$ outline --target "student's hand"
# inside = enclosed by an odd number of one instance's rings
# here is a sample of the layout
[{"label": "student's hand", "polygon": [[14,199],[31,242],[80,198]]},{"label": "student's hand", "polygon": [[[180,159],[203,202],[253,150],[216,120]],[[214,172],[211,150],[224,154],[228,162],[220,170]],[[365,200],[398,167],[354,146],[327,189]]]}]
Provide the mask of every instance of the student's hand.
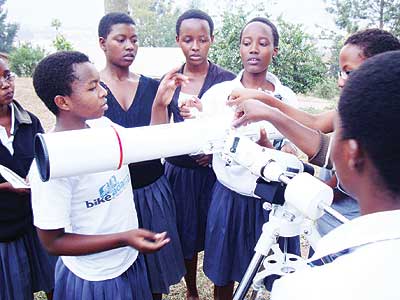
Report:
[{"label": "student's hand", "polygon": [[175,91],[178,86],[183,86],[189,82],[189,78],[186,76],[178,72],[181,67],[176,67],[167,73],[161,81],[158,88],[154,103],[161,106],[166,107],[170,104],[172,98]]},{"label": "student's hand", "polygon": [[28,194],[30,193],[30,189],[24,188],[14,188],[11,183],[7,182],[5,182],[0,184],[0,190],[8,191],[9,192],[13,192],[19,194]]},{"label": "student's hand", "polygon": [[276,109],[268,106],[259,101],[252,99],[245,101],[239,105],[236,109],[235,115],[232,124],[233,127],[238,127],[263,120],[269,120],[276,110]]},{"label": "student's hand", "polygon": [[235,88],[231,93],[228,98],[227,103],[228,106],[237,106],[241,104],[243,102],[250,99],[255,99],[259,100],[264,97],[266,93],[262,91],[253,89],[243,88]]},{"label": "student's hand", "polygon": [[197,112],[202,111],[202,104],[199,98],[195,96],[191,97],[193,98],[188,99],[182,103],[182,105],[180,108],[180,115],[185,119],[195,118]]},{"label": "student's hand", "polygon": [[127,244],[135,248],[140,252],[145,253],[151,253],[159,250],[171,240],[166,237],[166,232],[160,233],[156,233],[143,229],[136,229],[128,232]]},{"label": "student's hand", "polygon": [[200,166],[203,167],[208,167],[210,164],[212,159],[212,155],[207,155],[201,154],[203,155],[197,155],[195,158],[196,163]]},{"label": "student's hand", "polygon": [[290,154],[297,155],[297,150],[292,143],[285,143],[281,149],[282,152],[288,153]]},{"label": "student's hand", "polygon": [[273,149],[274,148],[272,143],[271,142],[268,138],[265,128],[260,128],[260,137],[258,141],[256,143],[261,146],[264,147]]}]

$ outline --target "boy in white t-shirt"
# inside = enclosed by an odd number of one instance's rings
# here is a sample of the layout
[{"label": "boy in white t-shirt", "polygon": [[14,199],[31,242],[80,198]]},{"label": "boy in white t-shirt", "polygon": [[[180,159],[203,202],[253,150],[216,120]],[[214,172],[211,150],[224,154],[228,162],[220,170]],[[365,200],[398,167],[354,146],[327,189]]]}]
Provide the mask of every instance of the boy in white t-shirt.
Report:
[{"label": "boy in white t-shirt", "polygon": [[[157,251],[169,241],[165,233],[157,234],[138,228],[138,224],[128,168],[123,166],[120,170],[54,179],[44,182],[40,180],[37,168],[32,166],[30,173],[34,219],[42,243],[49,252],[61,256],[57,264],[55,277],[56,283],[54,294],[55,299],[152,299],[147,277],[147,272],[143,259],[137,252],[150,252]],[[115,125],[102,115],[107,108],[106,91],[100,85],[99,73],[85,54],[70,51],[52,54],[41,61],[36,68],[33,78],[35,91],[48,108],[57,116],[54,131],[74,130],[83,128]]]}]

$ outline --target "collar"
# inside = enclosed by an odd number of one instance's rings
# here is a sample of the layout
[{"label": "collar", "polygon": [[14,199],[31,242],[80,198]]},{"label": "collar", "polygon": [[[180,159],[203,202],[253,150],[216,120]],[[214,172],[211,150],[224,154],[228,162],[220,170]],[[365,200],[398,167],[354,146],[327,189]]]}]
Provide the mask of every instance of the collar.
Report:
[{"label": "collar", "polygon": [[13,100],[11,103],[11,108],[14,113],[15,120],[17,121],[17,124],[32,124],[32,120],[29,114],[17,101]]},{"label": "collar", "polygon": [[313,261],[319,259],[325,256],[340,252],[345,250],[354,248],[377,242],[396,239],[400,239],[400,210],[393,210],[389,211],[379,212],[362,216],[354,219],[336,228],[318,241],[315,253],[308,261]]},{"label": "collar", "polygon": [[[266,80],[273,84],[275,87],[275,92],[281,84],[280,80],[272,73],[271,72],[267,72],[266,76]],[[239,83],[243,88],[243,84],[241,82],[242,77],[244,72],[244,70],[241,70],[238,74],[234,81],[239,82]]]}]

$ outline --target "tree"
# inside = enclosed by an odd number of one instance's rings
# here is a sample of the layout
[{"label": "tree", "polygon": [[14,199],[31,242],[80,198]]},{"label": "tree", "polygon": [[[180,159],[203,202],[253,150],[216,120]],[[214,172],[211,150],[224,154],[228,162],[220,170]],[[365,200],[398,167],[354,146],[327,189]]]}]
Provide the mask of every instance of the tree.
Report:
[{"label": "tree", "polygon": [[12,49],[13,42],[17,33],[18,29],[18,25],[14,23],[6,23],[7,12],[3,9],[3,5],[5,4],[6,0],[0,0],[0,52],[4,52],[9,53]]},{"label": "tree", "polygon": [[287,85],[297,93],[305,93],[309,91],[322,81],[327,74],[327,66],[323,63],[321,55],[317,50],[311,36],[305,33],[301,25],[295,25],[285,21],[281,18],[277,19],[277,27],[280,35],[279,52],[270,69],[273,73],[279,77],[283,84]]},{"label": "tree", "polygon": [[[291,88],[296,92],[306,93],[315,87],[315,85],[322,81],[327,72],[327,68],[316,48],[313,41],[309,35],[305,33],[300,25],[293,25],[278,18],[276,24],[280,34],[279,51],[278,55],[270,67],[270,71],[277,75],[283,83]],[[235,73],[242,69],[242,65],[239,52],[239,38],[240,32],[247,20],[250,13],[246,13],[239,9],[235,12],[232,10],[224,13],[222,20],[222,26],[216,30],[215,35],[217,39],[211,49],[209,57],[214,62]]]},{"label": "tree", "polygon": [[400,35],[400,0],[394,0],[390,1],[384,0],[324,0],[328,3],[327,11],[335,16],[335,22],[338,27],[347,31],[347,33],[352,33],[362,28],[371,27],[376,27],[388,30],[397,35]]},{"label": "tree", "polygon": [[22,43],[11,52],[9,57],[10,65],[10,69],[14,72],[19,76],[28,77],[32,76],[34,70],[39,61],[47,55],[46,51],[38,46],[34,47],[29,43]]},{"label": "tree", "polygon": [[132,7],[132,15],[137,25],[140,45],[151,47],[172,47],[176,46],[175,37],[175,27],[176,21],[181,12],[176,6],[173,1],[151,0],[130,0],[130,7]]},{"label": "tree", "polygon": [[51,25],[53,27],[56,29],[56,36],[52,43],[53,43],[53,45],[57,51],[69,51],[73,50],[73,48],[72,44],[68,41],[66,39],[62,33],[60,31],[61,25],[62,25],[60,20],[56,19],[53,19]]},{"label": "tree", "polygon": [[122,12],[127,13],[129,12],[128,5],[128,0],[104,0],[105,15],[111,12]]},{"label": "tree", "polygon": [[243,10],[239,8],[236,13],[229,11],[224,12],[222,19],[222,26],[215,30],[215,40],[210,50],[209,56],[210,60],[223,67],[237,74],[242,69],[242,65],[239,50],[240,41],[239,40],[240,31],[246,23],[247,15]]}]

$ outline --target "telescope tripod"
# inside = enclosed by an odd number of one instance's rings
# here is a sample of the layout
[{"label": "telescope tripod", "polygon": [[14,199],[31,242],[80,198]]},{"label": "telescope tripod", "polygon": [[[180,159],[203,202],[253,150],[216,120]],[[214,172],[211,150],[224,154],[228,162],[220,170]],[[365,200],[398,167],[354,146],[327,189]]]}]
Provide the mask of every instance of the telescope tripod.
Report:
[{"label": "telescope tripod", "polygon": [[255,247],[255,253],[244,275],[242,280],[236,290],[233,299],[238,300],[243,300],[252,285],[254,295],[265,290],[264,282],[264,278],[273,275],[283,276],[308,267],[306,260],[299,256],[294,254],[284,252],[279,248],[278,237],[294,237],[303,234],[306,238],[312,247],[320,237],[315,227],[314,222],[309,219],[304,218],[302,215],[293,213],[287,210],[285,206],[281,206],[275,205],[270,213],[269,221],[264,224],[262,233]]}]

